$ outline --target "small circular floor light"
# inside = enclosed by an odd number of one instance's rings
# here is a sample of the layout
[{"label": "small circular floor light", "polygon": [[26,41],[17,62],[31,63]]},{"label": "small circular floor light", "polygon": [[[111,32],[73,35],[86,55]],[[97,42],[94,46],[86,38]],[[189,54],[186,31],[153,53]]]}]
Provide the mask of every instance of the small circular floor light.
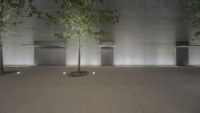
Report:
[{"label": "small circular floor light", "polygon": [[17,75],[20,75],[22,73],[20,72],[16,72]]},{"label": "small circular floor light", "polygon": [[68,73],[64,72],[63,71],[63,75],[66,75]]},{"label": "small circular floor light", "polygon": [[92,72],[93,75],[97,74],[95,73],[97,72]]}]

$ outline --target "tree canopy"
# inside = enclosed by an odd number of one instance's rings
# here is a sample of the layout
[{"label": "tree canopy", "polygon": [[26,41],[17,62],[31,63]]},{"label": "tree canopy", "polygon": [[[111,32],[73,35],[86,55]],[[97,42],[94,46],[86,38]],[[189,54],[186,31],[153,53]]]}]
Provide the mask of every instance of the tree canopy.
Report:
[{"label": "tree canopy", "polygon": [[112,10],[104,8],[103,3],[104,3],[103,0],[64,0],[60,3],[59,2],[57,3],[62,5],[59,11],[57,11],[57,14],[53,16],[48,14],[46,14],[46,15],[50,21],[51,22],[62,25],[65,29],[62,31],[55,33],[55,37],[56,36],[60,38],[66,39],[74,37],[80,37],[78,38],[88,37],[92,37],[99,38],[102,36],[107,34],[108,33],[99,28],[103,25],[113,23],[113,24],[117,22],[118,22],[119,16],[118,12],[116,10]]},{"label": "tree canopy", "polygon": [[191,23],[193,29],[196,31],[195,34],[196,37],[200,37],[200,0],[189,0],[188,15],[189,22]]},{"label": "tree canopy", "polygon": [[[25,17],[30,17],[34,15],[38,15],[36,16],[41,17],[41,13],[42,14],[33,4],[34,0],[0,0],[0,34],[2,35],[3,32],[5,32],[9,31],[8,27],[15,26],[20,23],[22,23],[22,21],[20,20],[15,19],[20,16]],[[12,18],[12,22],[10,21]]]}]

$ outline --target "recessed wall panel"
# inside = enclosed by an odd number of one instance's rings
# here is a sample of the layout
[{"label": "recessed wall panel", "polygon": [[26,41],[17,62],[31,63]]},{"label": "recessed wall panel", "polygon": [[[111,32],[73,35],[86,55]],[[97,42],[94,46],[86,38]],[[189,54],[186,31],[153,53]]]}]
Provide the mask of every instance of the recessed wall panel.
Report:
[{"label": "recessed wall panel", "polygon": [[[99,41],[94,39],[90,40],[92,39],[88,39],[84,40],[84,38],[81,42],[81,65],[97,66],[101,65],[101,54],[99,45]],[[69,41],[68,39],[67,46],[67,50],[66,48],[67,54],[66,59],[67,59],[66,61],[67,65],[72,66],[77,65],[78,61],[78,40],[76,39],[70,39]]]}]

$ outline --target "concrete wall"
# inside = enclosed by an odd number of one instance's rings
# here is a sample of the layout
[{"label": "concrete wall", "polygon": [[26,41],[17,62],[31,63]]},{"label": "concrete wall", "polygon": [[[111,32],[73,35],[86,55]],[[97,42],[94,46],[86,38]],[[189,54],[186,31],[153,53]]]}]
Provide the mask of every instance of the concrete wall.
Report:
[{"label": "concrete wall", "polygon": [[24,44],[32,44],[34,39],[33,24],[33,19],[28,19],[24,18],[23,20],[24,23],[19,25],[13,29],[11,29],[11,33],[3,38],[3,51],[4,65],[15,66],[25,66],[34,65],[34,48],[26,47],[25,48]]},{"label": "concrete wall", "polygon": [[184,24],[183,17],[183,12],[185,1],[183,0],[116,0],[107,0],[108,7],[117,8],[122,15],[120,21],[120,23],[115,26],[113,30],[115,39],[116,46],[115,53],[115,65],[175,65],[175,41],[182,41],[186,40],[189,36],[188,29]]},{"label": "concrete wall", "polygon": [[[175,65],[176,60],[175,59],[175,41],[187,41],[189,37],[189,33],[188,26],[184,22],[183,16],[184,14],[184,7],[187,0],[105,0],[106,7],[113,9],[118,9],[121,15],[119,23],[115,25],[108,28],[110,32],[111,31],[116,47],[114,50],[114,65]],[[48,26],[43,22],[35,19],[34,21],[27,21],[24,26],[21,26],[21,32],[16,36],[11,36],[12,39],[8,38],[4,40],[4,59],[6,65],[34,65],[34,48],[23,47],[22,44],[30,44],[36,41],[59,40],[54,37],[53,32],[60,30],[60,27],[53,25]],[[100,48],[98,47],[99,43],[97,40],[92,40],[88,41],[83,41],[82,46],[82,65],[100,65],[101,61]],[[68,41],[66,64],[69,65],[77,65],[77,42],[73,40]],[[200,54],[196,48],[191,48],[190,53],[190,64],[194,64],[196,65],[200,64],[198,57]],[[39,5],[48,11],[53,9],[54,4],[45,5],[46,4],[43,0]],[[17,60],[12,60],[15,58]]]},{"label": "concrete wall", "polygon": [[[189,64],[192,65],[200,65],[200,46],[191,46],[193,47],[189,47]],[[200,45],[200,39],[198,38],[194,40],[192,40],[196,37],[194,36],[195,30],[192,30],[191,28],[190,39],[190,44],[193,45]]]}]

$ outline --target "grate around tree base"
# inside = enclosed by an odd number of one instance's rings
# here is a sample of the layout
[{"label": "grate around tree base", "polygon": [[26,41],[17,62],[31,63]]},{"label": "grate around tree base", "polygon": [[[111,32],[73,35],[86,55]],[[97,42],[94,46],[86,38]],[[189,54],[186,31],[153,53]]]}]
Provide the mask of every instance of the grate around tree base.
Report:
[{"label": "grate around tree base", "polygon": [[89,72],[87,71],[79,71],[81,72],[76,71],[74,72],[72,72],[68,74],[68,76],[73,77],[81,77],[89,75]]}]

